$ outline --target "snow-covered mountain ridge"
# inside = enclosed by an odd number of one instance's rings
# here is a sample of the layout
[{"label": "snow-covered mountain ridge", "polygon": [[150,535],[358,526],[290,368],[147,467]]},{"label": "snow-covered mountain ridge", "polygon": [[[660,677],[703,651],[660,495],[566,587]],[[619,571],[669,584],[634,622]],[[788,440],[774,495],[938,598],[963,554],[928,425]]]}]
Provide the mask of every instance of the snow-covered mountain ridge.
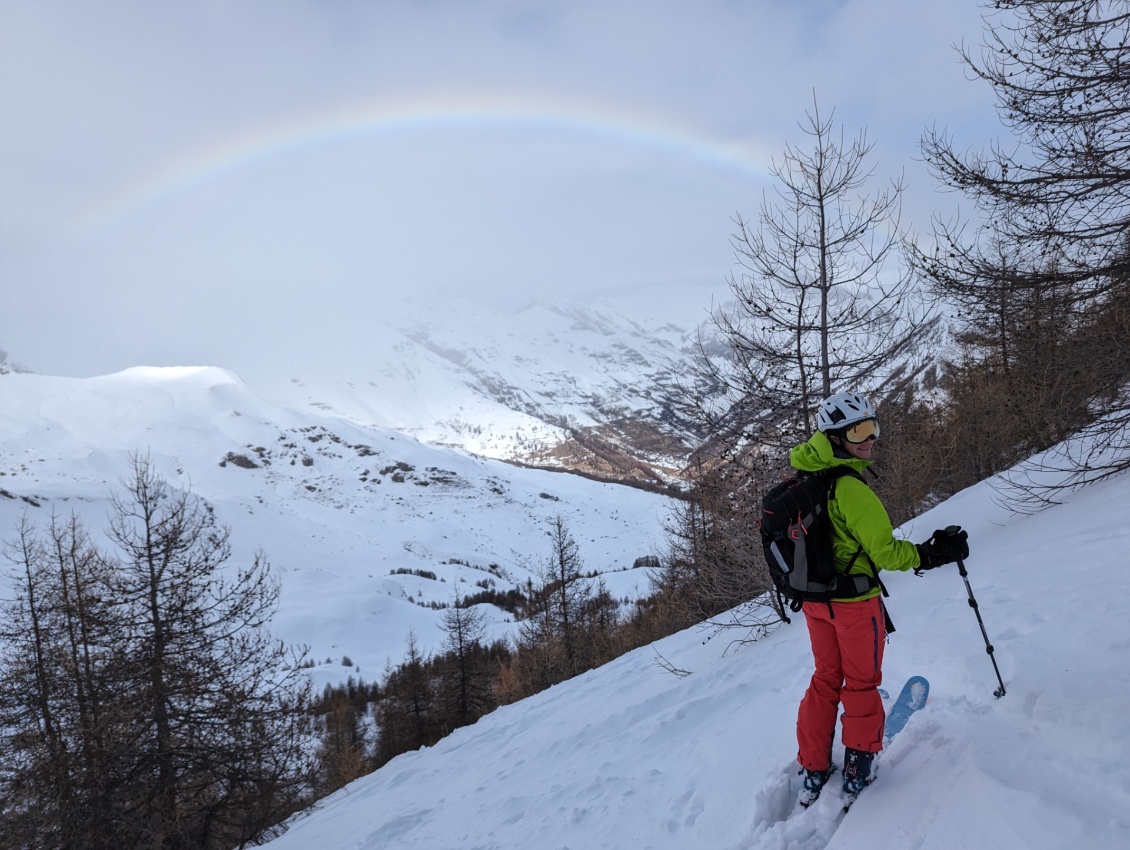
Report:
[{"label": "snow-covered mountain ridge", "polygon": [[[576,538],[587,569],[601,572],[615,597],[637,599],[649,591],[647,570],[632,568],[636,560],[660,547],[668,499],[645,491],[550,471],[524,469],[448,448],[430,446],[384,427],[366,426],[321,412],[290,408],[267,399],[221,368],[137,368],[106,376],[80,379],[13,373],[0,375],[0,539],[10,539],[22,513],[43,527],[52,515],[78,514],[91,532],[105,528],[111,493],[127,473],[131,453],[146,453],[158,474],[211,503],[220,521],[230,526],[237,560],[262,548],[282,579],[281,607],[274,629],[286,642],[310,645],[313,659],[334,662],[315,673],[319,680],[338,681],[351,674],[378,681],[388,660],[400,661],[410,630],[424,653],[436,648],[442,637],[439,607],[488,586],[501,592],[525,584],[549,555],[548,526],[559,513]],[[509,634],[514,627],[508,612],[484,604],[492,638]],[[354,666],[343,670],[343,656]]]},{"label": "snow-covered mountain ridge", "polygon": [[680,327],[662,319],[631,318],[607,304],[585,305],[539,300],[516,312],[505,313],[462,301],[438,304],[430,310],[412,309],[402,325],[390,318],[372,341],[371,357],[331,376],[298,375],[269,387],[269,392],[293,405],[323,410],[364,423],[388,427],[435,445],[457,446],[473,454],[543,466],[576,469],[613,479],[667,483],[676,479],[686,457],[697,442],[694,425],[679,414],[679,382],[687,378],[697,342],[698,328]]}]

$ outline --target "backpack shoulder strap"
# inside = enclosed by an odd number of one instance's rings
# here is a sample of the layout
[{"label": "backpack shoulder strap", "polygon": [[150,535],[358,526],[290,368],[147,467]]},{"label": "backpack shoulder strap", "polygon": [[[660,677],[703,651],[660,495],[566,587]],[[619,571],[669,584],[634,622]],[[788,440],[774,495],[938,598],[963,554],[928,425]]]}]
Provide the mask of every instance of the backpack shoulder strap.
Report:
[{"label": "backpack shoulder strap", "polygon": [[848,466],[836,466],[822,471],[820,474],[825,477],[828,483],[828,499],[834,499],[836,484],[840,478],[847,476],[853,477],[866,484],[865,480],[860,472]]},{"label": "backpack shoulder strap", "polygon": [[[858,545],[857,550],[841,572],[846,576],[861,554],[866,561],[869,568],[870,574],[867,578],[873,582],[872,586],[878,586],[884,597],[889,595],[879,575],[879,571],[873,561],[864,551],[862,545]],[[829,502],[835,495],[835,487],[840,478],[848,476],[858,479],[866,485],[866,481],[858,471],[850,467],[838,466],[824,471],[828,478],[828,496]]]}]

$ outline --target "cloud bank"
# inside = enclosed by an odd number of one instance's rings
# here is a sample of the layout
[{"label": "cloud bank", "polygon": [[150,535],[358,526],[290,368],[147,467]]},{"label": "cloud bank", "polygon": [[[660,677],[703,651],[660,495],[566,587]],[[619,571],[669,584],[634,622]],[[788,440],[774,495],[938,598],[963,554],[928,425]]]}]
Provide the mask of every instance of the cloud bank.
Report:
[{"label": "cloud bank", "polygon": [[952,44],[981,40],[977,5],[875,0],[867,2],[538,2],[514,0],[386,2],[190,2],[174,4],[0,0],[0,273],[5,295],[0,344],[37,371],[86,377],[137,365],[222,364],[250,380],[317,360],[327,372],[364,350],[366,336],[437,299],[459,294],[506,310],[544,296],[589,300],[605,295],[638,296],[641,309],[697,323],[733,267],[732,216],[754,217],[771,180],[767,169],[786,143],[804,144],[797,125],[815,95],[852,133],[865,126],[874,140],[877,178],[907,174],[907,215],[920,230],[945,199],[914,156],[922,127],[936,123],[979,145],[998,133],[988,91],[966,80]]}]

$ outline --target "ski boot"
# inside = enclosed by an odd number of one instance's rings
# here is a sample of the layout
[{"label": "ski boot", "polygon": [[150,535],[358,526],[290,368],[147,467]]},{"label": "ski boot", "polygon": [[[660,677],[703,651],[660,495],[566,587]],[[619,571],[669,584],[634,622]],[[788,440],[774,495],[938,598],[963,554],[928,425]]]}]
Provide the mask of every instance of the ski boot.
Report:
[{"label": "ski boot", "polygon": [[853,800],[871,781],[871,768],[874,754],[847,747],[845,754],[845,763],[843,771],[844,781],[843,787],[844,793]]},{"label": "ski boot", "polygon": [[815,802],[827,781],[836,770],[836,765],[829,763],[829,767],[822,771],[806,769],[800,771],[804,774],[803,787],[798,801],[801,808],[807,808]]}]

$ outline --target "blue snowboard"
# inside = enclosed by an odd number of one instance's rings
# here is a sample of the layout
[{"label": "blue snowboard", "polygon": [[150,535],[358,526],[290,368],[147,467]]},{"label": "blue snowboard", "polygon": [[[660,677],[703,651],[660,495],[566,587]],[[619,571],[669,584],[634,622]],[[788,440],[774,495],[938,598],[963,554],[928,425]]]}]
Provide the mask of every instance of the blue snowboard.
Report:
[{"label": "blue snowboard", "polygon": [[923,676],[912,676],[906,683],[896,701],[887,715],[884,734],[885,741],[890,741],[906,724],[910,716],[925,705],[929,694],[929,683]]}]

